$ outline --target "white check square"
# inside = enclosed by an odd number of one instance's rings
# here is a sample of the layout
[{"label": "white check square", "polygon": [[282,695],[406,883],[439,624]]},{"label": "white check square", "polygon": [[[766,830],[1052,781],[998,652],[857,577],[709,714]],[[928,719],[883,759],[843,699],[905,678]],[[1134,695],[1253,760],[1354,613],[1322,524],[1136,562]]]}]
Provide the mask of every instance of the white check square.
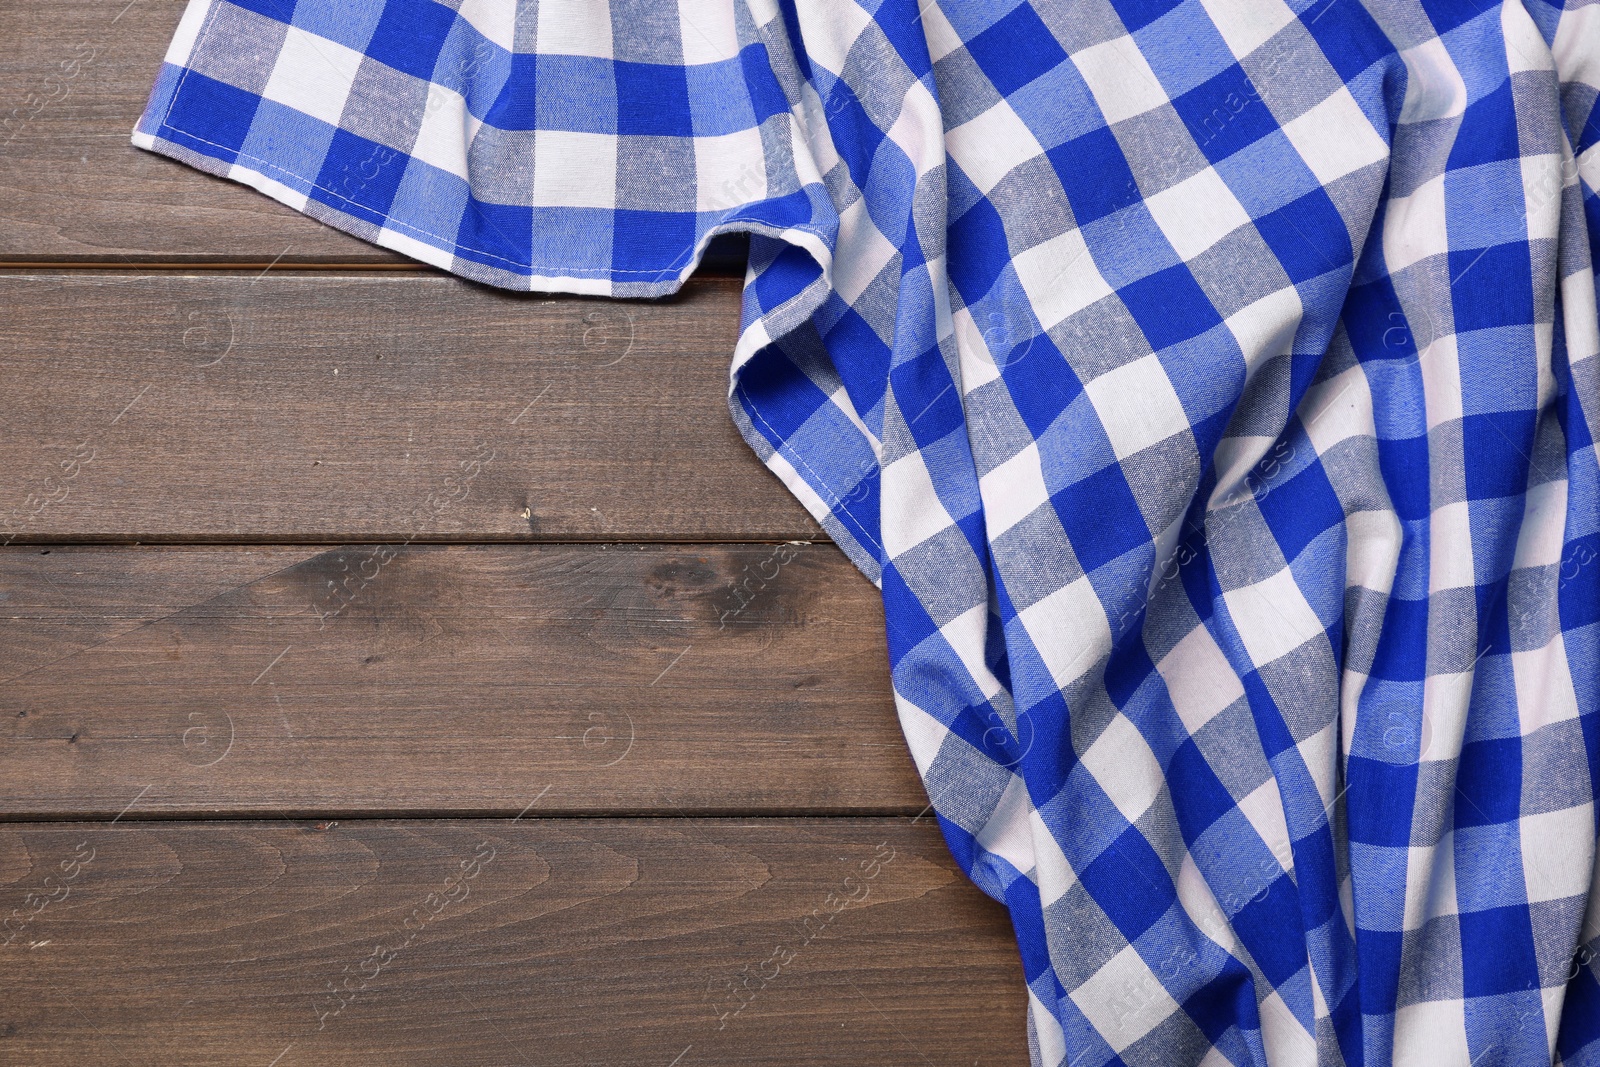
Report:
[{"label": "white check square", "polygon": [[1152,216],[1181,259],[1187,262],[1211,247],[1235,230],[1250,223],[1249,215],[1214,168],[1208,168],[1148,198],[1145,202]]},{"label": "white check square", "polygon": [[983,194],[987,194],[1017,166],[1044,153],[1044,149],[1008,102],[1001,100],[980,115],[946,133],[946,147],[950,158]]},{"label": "white check square", "polygon": [[613,29],[610,16],[610,5],[589,0],[539,0],[537,11],[536,46],[542,54],[613,58]]},{"label": "white check square", "polygon": [[1224,593],[1224,600],[1234,625],[1252,660],[1259,667],[1266,666],[1321,634],[1324,628],[1302,593],[1291,570],[1285,567],[1266,580]]},{"label": "white check square", "polygon": [[1147,742],[1133,723],[1123,715],[1116,714],[1080,758],[1121,814],[1130,823],[1137,822],[1160,794],[1165,782],[1162,768]]},{"label": "white check square", "polygon": [[1180,718],[1190,735],[1196,734],[1219,713],[1245,695],[1242,685],[1209,631],[1202,625],[1196,627],[1173,647],[1156,667],[1166,683],[1169,696]]},{"label": "white check square", "polygon": [[1432,256],[1441,256],[1449,252],[1449,240],[1446,225],[1444,176],[1440,175],[1422,184],[1405,197],[1392,199],[1389,203],[1383,226],[1383,249],[1386,267],[1392,274]]},{"label": "white check square", "polygon": [[1125,459],[1175,434],[1186,431],[1190,424],[1182,404],[1159,358],[1152,354],[1112,370],[1088,382],[1084,388],[1119,459]]},{"label": "white check square", "polygon": [[1355,171],[1384,159],[1388,155],[1389,146],[1346,88],[1342,87],[1305,113],[1283,126],[1283,132],[1320,183],[1327,185]]},{"label": "white check square", "polygon": [[1073,229],[1013,256],[1013,266],[1033,313],[1043,329],[1047,330],[1114,292],[1097,268],[1080,229]]},{"label": "white check square", "polygon": [[883,544],[890,557],[896,557],[953,525],[953,520],[941,503],[922,455],[914,452],[893,462],[883,469],[881,480],[881,501]]},{"label": "white check square", "polygon": [[619,138],[609,134],[541,130],[536,132],[533,167],[533,201],[536,206],[552,207],[614,208]]},{"label": "white check square", "polygon": [[1103,605],[1087,577],[1081,577],[1019,612],[1019,616],[1035,647],[1058,686],[1065,687],[1083,675],[1110,648],[1110,629]]},{"label": "white check square", "polygon": [[1069,993],[1070,998],[1114,1052],[1119,1054],[1181,1009],[1134,947],[1130,945],[1122,949],[1085,982]]},{"label": "white check square", "polygon": [[338,126],[349,93],[363,59],[362,54],[337,43],[290,25],[272,74],[262,93],[263,97],[332,125]]},{"label": "white check square", "polygon": [[980,487],[989,539],[997,538],[1048,501],[1050,495],[1045,482],[1037,444],[1031,443],[1016,455],[980,478]]},{"label": "white check square", "polygon": [[1285,27],[1296,21],[1295,12],[1282,0],[1201,0],[1202,6],[1235,57],[1243,59],[1269,40]]},{"label": "white check square", "polygon": [[1093,95],[1107,124],[1113,124],[1146,112],[1168,103],[1169,98],[1152,69],[1132,38],[1126,35],[1080,50],[1070,56]]}]

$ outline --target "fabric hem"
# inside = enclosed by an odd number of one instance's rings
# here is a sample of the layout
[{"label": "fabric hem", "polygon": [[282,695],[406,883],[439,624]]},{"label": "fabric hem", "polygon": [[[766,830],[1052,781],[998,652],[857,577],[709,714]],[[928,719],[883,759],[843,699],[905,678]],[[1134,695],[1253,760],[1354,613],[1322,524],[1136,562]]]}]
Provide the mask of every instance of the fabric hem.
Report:
[{"label": "fabric hem", "polygon": [[749,232],[791,240],[797,231],[815,240],[817,236],[792,226],[780,227],[754,220],[738,219],[711,227],[702,236],[675,275],[650,281],[617,279],[615,270],[560,267],[549,273],[528,274],[499,268],[457,255],[420,236],[413,236],[387,225],[379,226],[310,197],[260,170],[199,151],[169,139],[135,128],[130,139],[133,146],[254,189],[295,211],[367,243],[376,245],[467,279],[513,291],[650,299],[676,295],[697,269],[712,238],[726,233]]}]

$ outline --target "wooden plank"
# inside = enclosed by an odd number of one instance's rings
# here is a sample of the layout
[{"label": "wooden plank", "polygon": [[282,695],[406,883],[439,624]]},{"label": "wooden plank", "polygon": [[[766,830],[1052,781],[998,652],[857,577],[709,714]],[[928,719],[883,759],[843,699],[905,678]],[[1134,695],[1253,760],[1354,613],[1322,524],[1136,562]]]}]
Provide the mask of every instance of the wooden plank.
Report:
[{"label": "wooden plank", "polygon": [[0,552],[0,816],[112,817],[137,797],[139,814],[515,814],[537,794],[544,809],[578,812],[917,813],[927,802],[894,715],[879,594],[831,544],[746,546],[74,547]]},{"label": "wooden plank", "polygon": [[1025,990],[1005,911],[962,877],[929,820],[597,821],[344,822],[318,825],[199,823],[42,824],[0,827],[0,943],[9,987],[27,993],[0,1000],[0,1046],[10,1067],[44,1064],[470,1065],[715,1067],[719,1065],[1026,1065]]},{"label": "wooden plank", "polygon": [[[110,0],[55,0],[48,4],[0,0],[0,16],[8,35],[0,67],[0,183],[0,262],[61,262],[119,264],[150,260],[184,264],[276,262],[283,266],[411,266],[414,262],[307,218],[253,190],[130,146],[129,136],[142,111],[184,6],[181,0],[145,0],[132,4]],[[716,242],[706,253],[700,269],[707,273],[738,273],[743,250],[738,240]]]},{"label": "wooden plank", "polygon": [[0,541],[125,540],[322,541],[656,539],[708,541],[819,539],[822,531],[739,437],[726,408],[728,368],[737,333],[740,283],[730,279],[695,281],[674,299],[638,301],[517,296],[441,276],[265,274],[0,274],[0,374],[8,399],[0,411],[0,468],[9,472],[0,502]]}]

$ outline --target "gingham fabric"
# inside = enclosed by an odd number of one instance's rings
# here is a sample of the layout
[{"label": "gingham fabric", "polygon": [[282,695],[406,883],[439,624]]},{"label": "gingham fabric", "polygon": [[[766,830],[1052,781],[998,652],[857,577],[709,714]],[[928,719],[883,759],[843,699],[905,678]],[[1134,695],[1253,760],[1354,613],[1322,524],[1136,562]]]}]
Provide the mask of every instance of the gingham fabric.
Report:
[{"label": "gingham fabric", "polygon": [[952,854],[1012,915],[1028,984],[1028,1039],[1034,1065],[1600,1065],[1600,903],[1595,874],[1600,743],[1600,346],[1594,266],[1600,235],[1600,5],[1539,0],[1031,0],[191,0],[134,143],[253,186],[330,224],[473,279],[513,288],[649,297],[681,286],[714,233],[753,235],[729,406],[746,439],[883,594],[897,709]]}]

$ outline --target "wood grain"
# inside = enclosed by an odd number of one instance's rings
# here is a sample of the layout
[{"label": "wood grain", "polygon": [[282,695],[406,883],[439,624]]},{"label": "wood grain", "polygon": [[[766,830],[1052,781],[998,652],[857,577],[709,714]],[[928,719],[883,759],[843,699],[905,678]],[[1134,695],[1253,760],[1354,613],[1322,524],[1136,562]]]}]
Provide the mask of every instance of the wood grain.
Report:
[{"label": "wood grain", "polygon": [[0,1053],[10,1067],[45,1064],[453,1065],[675,1065],[1025,1065],[1024,986],[1004,910],[963,879],[929,819],[544,821],[341,822],[331,825],[192,823],[48,824],[0,827],[0,956],[14,995],[0,998]]},{"label": "wood grain", "polygon": [[819,539],[822,531],[740,438],[727,410],[727,372],[737,332],[740,283],[733,280],[696,280],[674,299],[637,301],[516,296],[442,276],[262,274],[0,274],[0,373],[8,392],[0,414],[0,541],[125,540],[155,541],[710,540]]},{"label": "wood grain", "polygon": [[900,732],[891,698],[879,594],[831,544],[745,546],[91,547],[0,550],[0,815],[112,817],[138,795],[137,813],[259,813],[332,817],[354,813],[515,813],[545,789],[544,808],[584,812],[919,812],[927,802]]}]

